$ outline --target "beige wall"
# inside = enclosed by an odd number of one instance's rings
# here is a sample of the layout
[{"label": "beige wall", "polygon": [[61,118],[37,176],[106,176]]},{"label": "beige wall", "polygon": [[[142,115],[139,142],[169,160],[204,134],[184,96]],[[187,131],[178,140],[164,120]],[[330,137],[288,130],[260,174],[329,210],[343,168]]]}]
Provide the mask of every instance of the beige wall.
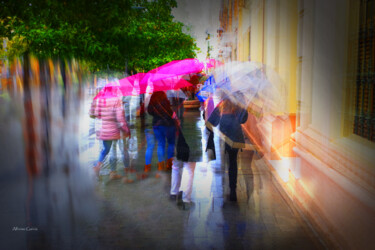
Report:
[{"label": "beige wall", "polygon": [[[313,1],[300,1],[300,7],[299,11],[303,13],[299,30],[299,47],[298,52],[301,59],[299,82],[300,124],[295,135],[296,146],[294,150],[301,159],[300,172],[297,184],[303,187],[305,192],[297,193],[297,198],[301,201],[308,201],[305,209],[326,233],[336,240],[336,244],[355,249],[363,248],[374,243],[372,236],[375,221],[374,212],[375,205],[374,192],[373,171],[369,164],[374,157],[368,152],[374,147],[373,143],[362,143],[352,139],[350,133],[344,134],[345,117],[349,115],[347,93],[349,72],[348,63],[350,47],[348,42],[351,30],[349,13],[353,11],[353,3],[360,1],[330,1],[317,0]],[[316,213],[315,207],[319,208],[320,213]],[[352,55],[351,60],[357,60]]]},{"label": "beige wall", "polygon": [[[232,19],[234,26],[238,28],[237,39],[237,58],[246,62],[250,53],[252,61],[262,62],[279,74],[285,86],[287,110],[290,115],[288,120],[284,117],[265,117],[259,127],[263,135],[267,153],[265,159],[286,192],[307,215],[311,222],[329,237],[334,245],[340,247],[358,249],[374,245],[375,241],[372,236],[375,229],[375,144],[352,133],[353,125],[353,95],[356,67],[356,41],[358,34],[358,24],[359,0],[247,0],[237,16]],[[283,154],[285,148],[275,148],[275,136],[281,134],[292,143],[287,144],[295,154]],[[295,113],[297,117],[295,129],[290,130],[287,123],[295,124],[292,118]],[[279,158],[272,155],[271,150],[279,151]],[[250,41],[248,34],[251,29]]]}]

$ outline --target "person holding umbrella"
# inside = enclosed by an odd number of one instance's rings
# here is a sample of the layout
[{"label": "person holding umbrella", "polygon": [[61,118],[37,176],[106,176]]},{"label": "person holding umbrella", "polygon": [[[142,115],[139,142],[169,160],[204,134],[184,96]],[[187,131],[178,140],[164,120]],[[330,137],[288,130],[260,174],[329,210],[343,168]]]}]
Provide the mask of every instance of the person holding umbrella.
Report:
[{"label": "person holding umbrella", "polygon": [[[153,129],[154,133],[158,146],[157,145],[158,165],[158,171],[167,170],[171,170],[174,153],[175,144],[176,124],[177,118],[174,112],[172,111],[170,103],[165,92],[163,91],[158,91],[153,93],[150,99],[147,110],[149,114],[153,117],[152,122]],[[146,163],[144,171],[146,173],[151,170],[151,163],[147,156],[146,159]],[[168,143],[167,155],[167,159],[165,159],[165,153],[166,139]],[[160,177],[159,173],[155,177]]]},{"label": "person holding umbrella", "polygon": [[[117,140],[121,139],[121,137],[130,137],[130,131],[126,121],[121,99],[117,96],[116,88],[111,86],[106,86],[104,91],[105,97],[101,98],[94,99],[90,111],[90,116],[97,118],[101,120],[101,128],[97,132],[97,138],[102,141],[103,148],[102,149],[97,162],[94,168],[94,173],[95,171],[97,177],[99,177],[99,173],[102,166],[104,160],[110,151],[112,144]],[[119,179],[123,177],[117,174],[116,169],[115,161],[110,161],[111,165],[110,180]]]},{"label": "person holding umbrella", "polygon": [[237,158],[239,149],[245,148],[245,139],[242,130],[241,125],[247,121],[248,117],[248,111],[232,102],[229,97],[224,97],[221,102],[212,112],[208,119],[207,125],[212,131],[212,126],[217,127],[215,126],[219,125],[219,130],[225,142],[225,152],[227,152],[229,157],[229,172],[228,170],[230,192],[229,201],[237,201],[236,186],[237,188]]}]

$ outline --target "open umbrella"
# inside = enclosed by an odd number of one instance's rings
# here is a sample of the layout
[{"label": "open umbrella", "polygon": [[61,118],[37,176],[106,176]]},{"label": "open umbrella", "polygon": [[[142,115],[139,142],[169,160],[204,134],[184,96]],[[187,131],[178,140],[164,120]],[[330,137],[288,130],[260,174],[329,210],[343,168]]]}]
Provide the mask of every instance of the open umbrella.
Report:
[{"label": "open umbrella", "polygon": [[141,94],[141,88],[140,83],[143,78],[146,74],[147,73],[138,73],[136,74],[119,80],[120,87],[119,87],[121,91],[123,96],[128,96],[132,95],[133,96]]},{"label": "open umbrella", "polygon": [[215,108],[209,115],[207,122],[208,127],[219,126],[218,133],[223,140],[232,147],[245,148],[253,148],[253,143],[249,141],[243,134],[241,124],[245,123],[248,119],[254,119],[270,114],[274,115],[285,114],[286,110],[286,95],[285,86],[277,73],[270,68],[262,64],[254,62],[232,62],[216,68],[213,72],[215,82],[213,94],[215,101]]},{"label": "open umbrella", "polygon": [[[152,93],[157,91],[176,90],[181,88],[188,87],[192,86],[192,84],[185,80],[176,76],[162,79],[159,74],[155,74],[159,80],[150,80],[146,82],[142,82],[142,79],[145,77],[146,73],[139,73],[122,79],[117,82],[112,82],[106,85],[98,94],[94,99],[101,98],[108,98],[117,96],[134,96],[147,93]],[[110,88],[110,91],[107,89]]]},{"label": "open umbrella", "polygon": [[231,62],[217,68],[212,72],[215,80],[215,89],[214,93],[218,99],[229,98],[236,104],[246,109],[253,107],[259,107],[263,113],[272,113],[276,115],[286,112],[286,92],[285,85],[281,78],[274,70],[267,66],[257,62]]},{"label": "open umbrella", "polygon": [[104,86],[102,88],[99,92],[94,98],[94,100],[97,99],[104,99],[118,97],[122,95],[120,88],[119,82],[118,81],[115,81],[108,83]]},{"label": "open umbrella", "polygon": [[144,93],[152,93],[158,91],[176,90],[181,88],[194,86],[192,84],[181,78],[176,77],[172,78],[167,78],[153,81],[146,83],[148,84],[142,84],[141,82],[141,92]]},{"label": "open umbrella", "polygon": [[185,75],[193,73],[201,72],[204,68],[204,63],[200,61],[197,59],[186,59],[182,60],[175,60],[163,65],[148,72],[146,76],[142,79],[142,82],[154,81],[172,77]]}]

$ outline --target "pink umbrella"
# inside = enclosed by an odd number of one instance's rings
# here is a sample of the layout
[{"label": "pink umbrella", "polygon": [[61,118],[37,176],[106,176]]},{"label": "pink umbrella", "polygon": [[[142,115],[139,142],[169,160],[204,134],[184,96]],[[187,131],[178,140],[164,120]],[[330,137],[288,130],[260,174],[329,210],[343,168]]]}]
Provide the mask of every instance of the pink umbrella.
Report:
[{"label": "pink umbrella", "polygon": [[192,86],[192,84],[185,80],[175,76],[173,77],[169,75],[166,76],[163,74],[154,73],[155,77],[160,79],[152,81],[150,80],[146,82],[142,81],[146,75],[149,75],[149,73],[138,73],[138,74],[119,80],[120,85],[119,88],[124,96],[133,95],[137,95],[147,93],[152,93],[158,91],[163,91],[182,88]]},{"label": "pink umbrella", "polygon": [[197,59],[185,59],[183,60],[178,60],[172,61],[168,63],[150,71],[147,74],[142,80],[142,82],[154,81],[176,76],[200,72],[204,69],[204,63],[201,62]]},{"label": "pink umbrella", "polygon": [[111,82],[106,85],[94,98],[94,99],[101,98],[107,98],[123,96],[137,95],[142,94],[141,92],[139,83],[146,73],[139,73],[122,79],[117,82]]},{"label": "pink umbrella", "polygon": [[121,91],[123,96],[126,96],[143,94],[141,90],[141,86],[140,83],[146,74],[147,73],[138,73],[136,74],[119,80],[120,86],[121,87],[119,87]]},{"label": "pink umbrella", "polygon": [[141,92],[144,93],[152,93],[157,91],[176,90],[181,88],[193,86],[193,85],[184,79],[176,77],[172,78],[167,78],[151,82],[147,84],[141,84]]},{"label": "pink umbrella", "polygon": [[174,76],[167,75],[168,77],[162,74],[155,74],[155,78],[160,78],[158,80],[143,82],[141,81],[147,73],[139,73],[134,75],[121,79],[118,83],[112,82],[106,85],[97,95],[94,99],[101,98],[107,98],[123,96],[137,95],[147,93],[152,93],[157,91],[176,90],[185,87],[189,87],[193,85],[184,79]]},{"label": "pink umbrella", "polygon": [[94,100],[100,98],[100,99],[104,99],[118,97],[122,95],[120,90],[119,90],[118,86],[114,86],[114,84],[112,83],[108,83],[94,98]]}]

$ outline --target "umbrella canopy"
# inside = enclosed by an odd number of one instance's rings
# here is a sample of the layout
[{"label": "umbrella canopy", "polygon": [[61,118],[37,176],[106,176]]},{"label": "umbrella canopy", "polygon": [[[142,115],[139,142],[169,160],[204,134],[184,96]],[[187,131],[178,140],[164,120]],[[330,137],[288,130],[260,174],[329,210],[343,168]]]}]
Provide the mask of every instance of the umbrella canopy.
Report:
[{"label": "umbrella canopy", "polygon": [[154,81],[172,77],[184,75],[194,73],[201,72],[204,68],[204,63],[201,62],[197,59],[186,59],[182,60],[175,60],[163,65],[148,72],[146,76],[142,79],[142,82]]},{"label": "umbrella canopy", "polygon": [[119,86],[114,86],[114,84],[112,85],[108,85],[104,86],[100,92],[94,97],[94,101],[96,99],[102,99],[115,98],[121,96],[121,92],[118,87]]},{"label": "umbrella canopy", "polygon": [[276,115],[286,112],[286,93],[285,84],[277,73],[269,67],[257,62],[231,62],[215,69],[213,72],[215,83],[215,89],[214,94],[221,100],[227,98],[232,100],[235,104],[247,109],[253,107],[257,107],[262,110],[263,114],[271,113]]},{"label": "umbrella canopy", "polygon": [[141,88],[140,83],[143,78],[146,74],[147,73],[138,73],[136,74],[119,80],[120,87],[119,87],[121,91],[123,96],[128,96],[133,95],[133,96],[141,94]]},{"label": "umbrella canopy", "polygon": [[277,73],[270,68],[262,64],[254,62],[232,62],[216,68],[213,72],[214,84],[206,85],[205,89],[209,91],[213,91],[212,95],[215,103],[213,111],[208,115],[207,126],[212,127],[219,126],[218,134],[230,147],[243,148],[256,149],[243,133],[241,125],[249,119],[255,119],[270,114],[274,115],[285,114],[286,110],[286,95],[285,86]]},{"label": "umbrella canopy", "polygon": [[139,73],[122,79],[117,82],[112,82],[108,84],[96,95],[94,99],[101,98],[106,98],[122,96],[133,96],[148,93],[152,93],[157,91],[176,90],[181,88],[188,87],[192,86],[192,84],[185,80],[176,76],[162,79],[162,77],[158,76],[160,74],[155,74],[161,79],[152,81],[142,82],[142,80],[146,75],[146,73]]},{"label": "umbrella canopy", "polygon": [[141,91],[141,93],[152,93],[158,91],[176,90],[181,88],[194,86],[192,84],[185,80],[181,78],[175,77],[171,78],[168,78],[152,81],[145,84],[140,83]]},{"label": "umbrella canopy", "polygon": [[[192,87],[193,85],[186,80],[181,78],[181,76],[187,75],[200,72],[205,68],[205,64],[197,59],[186,59],[182,60],[175,60],[150,71],[147,73],[139,73],[120,80],[119,79],[119,84],[111,83],[107,86],[116,86],[120,91],[118,94],[123,96],[136,95],[147,93],[152,93],[158,91],[162,91],[187,87]],[[94,98],[107,98],[108,94],[104,94],[105,88]],[[216,61],[212,60],[206,63],[206,67],[213,67],[218,64]]]},{"label": "umbrella canopy", "polygon": [[94,97],[94,100],[100,98],[100,99],[104,99],[114,97],[126,96],[135,95],[139,94],[139,88],[137,84],[136,85],[137,80],[139,83],[140,74],[135,74],[137,75],[130,76],[126,78],[124,78],[120,80],[110,82],[104,86],[100,92]]}]

